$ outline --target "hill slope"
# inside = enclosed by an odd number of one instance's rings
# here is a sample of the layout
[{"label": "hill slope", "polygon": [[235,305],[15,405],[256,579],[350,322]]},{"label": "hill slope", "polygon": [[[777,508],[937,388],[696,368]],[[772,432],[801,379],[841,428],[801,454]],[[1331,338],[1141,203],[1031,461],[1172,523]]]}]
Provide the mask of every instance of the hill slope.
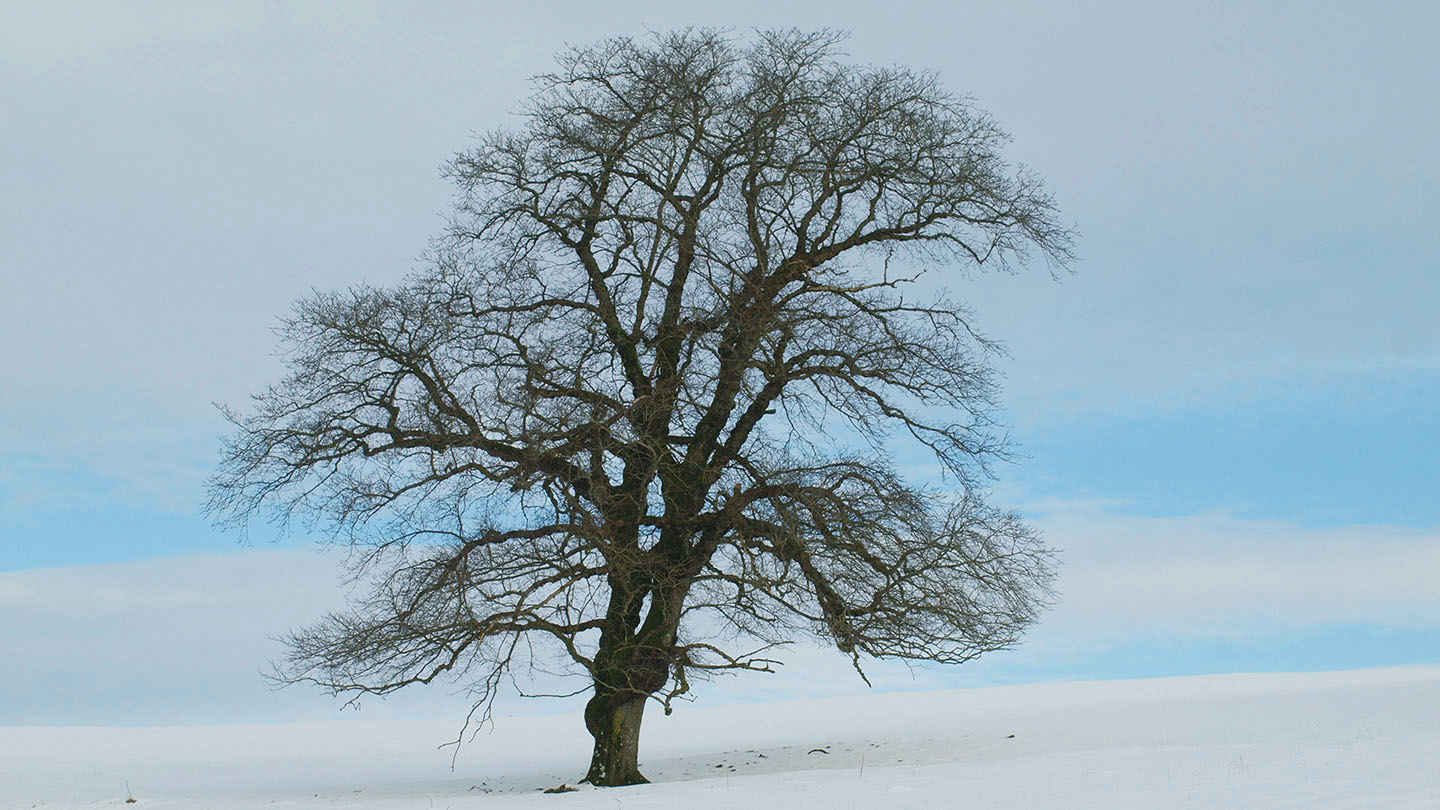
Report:
[{"label": "hill slope", "polygon": [[647,720],[642,766],[655,785],[544,796],[538,791],[583,774],[588,740],[575,716],[504,718],[463,747],[451,772],[451,750],[434,747],[455,734],[454,723],[370,721],[361,712],[328,724],[137,728],[0,728],[0,807],[122,807],[127,779],[143,808],[398,810],[402,808],[804,808],[1108,808],[1114,810],[1173,808],[1438,808],[1440,797],[1440,666],[1335,673],[1213,676],[1156,680],[1054,684],[711,707],[682,706],[670,719],[655,710]]}]

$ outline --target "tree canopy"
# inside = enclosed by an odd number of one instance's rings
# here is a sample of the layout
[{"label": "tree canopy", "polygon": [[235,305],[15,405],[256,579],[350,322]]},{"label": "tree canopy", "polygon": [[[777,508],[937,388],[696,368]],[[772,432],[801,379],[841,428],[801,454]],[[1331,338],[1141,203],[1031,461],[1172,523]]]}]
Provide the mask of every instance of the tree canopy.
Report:
[{"label": "tree canopy", "polygon": [[[641,716],[648,698],[669,704],[712,671],[773,668],[778,644],[813,636],[852,656],[958,663],[1016,643],[1047,600],[1052,554],[1019,516],[984,503],[988,462],[1006,451],[994,422],[996,345],[972,329],[969,312],[933,282],[968,267],[1015,267],[1037,257],[1056,268],[1069,261],[1071,237],[1039,179],[1002,158],[1007,135],[968,100],[947,94],[932,74],[842,62],[836,33],[762,32],[745,41],[722,32],[690,30],[569,49],[538,83],[519,127],[492,131],[446,166],[459,190],[451,222],[404,284],[317,293],[299,302],[281,330],[289,374],[239,413],[211,488],[210,510],[223,521],[298,520],[351,549],[374,589],[346,609],[291,635],[281,677],[348,693],[381,693],[445,677],[471,684],[481,708],[514,669],[529,665],[578,674],[592,693],[584,715],[596,745],[587,779],[603,786],[644,781],[636,765]],[[893,459],[897,446],[924,448],[944,475],[909,482]]]}]

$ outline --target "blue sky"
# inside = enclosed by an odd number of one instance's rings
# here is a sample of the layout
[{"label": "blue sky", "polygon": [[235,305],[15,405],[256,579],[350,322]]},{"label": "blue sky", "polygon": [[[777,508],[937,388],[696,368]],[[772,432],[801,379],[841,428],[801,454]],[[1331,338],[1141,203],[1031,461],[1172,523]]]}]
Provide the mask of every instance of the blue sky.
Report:
[{"label": "blue sky", "polygon": [[[1440,661],[1440,605],[1425,583],[1440,577],[1440,227],[1440,106],[1433,104],[1440,16],[1431,3],[897,3],[878,21],[870,3],[737,3],[701,16],[666,3],[575,4],[566,14],[468,4],[313,6],[289,4],[114,6],[60,2],[9,12],[0,40],[0,214],[7,226],[0,248],[0,475],[0,606],[27,623],[0,631],[0,644],[36,664],[1,677],[1,722],[139,722],[287,716],[334,709],[318,697],[271,696],[254,674],[273,649],[265,637],[316,615],[342,595],[304,538],[250,548],[211,528],[197,512],[224,427],[211,403],[239,403],[279,374],[270,327],[306,290],[399,279],[440,223],[451,193],[436,168],[474,132],[504,123],[561,44],[692,24],[849,28],[854,59],[934,69],[1015,135],[1010,154],[1043,174],[1081,236],[1075,273],[1053,280],[1043,270],[952,279],[951,290],[974,307],[979,328],[1007,344],[1005,415],[1024,459],[996,469],[995,496],[1031,514],[1065,552],[1064,599],[1025,647],[925,684],[1371,666]],[[160,688],[146,667],[127,665],[128,702],[97,689],[97,656],[114,645],[193,675]],[[144,598],[94,586],[119,578],[140,583]],[[175,584],[189,578],[212,583],[203,595]],[[235,607],[260,592],[265,609]]]},{"label": "blue sky", "polygon": [[1183,407],[1139,413],[1094,414],[1078,419],[1030,417],[1018,421],[1026,458],[1000,475],[1021,482],[1027,498],[1110,498],[1121,502],[1114,507],[1129,514],[1176,515],[1220,509],[1248,518],[1284,520],[1307,526],[1390,524],[1429,527],[1440,525],[1440,499],[1434,496],[1440,477],[1440,419],[1433,404],[1440,402],[1440,374],[1418,373],[1353,374],[1340,379],[1296,379],[1225,406]]}]

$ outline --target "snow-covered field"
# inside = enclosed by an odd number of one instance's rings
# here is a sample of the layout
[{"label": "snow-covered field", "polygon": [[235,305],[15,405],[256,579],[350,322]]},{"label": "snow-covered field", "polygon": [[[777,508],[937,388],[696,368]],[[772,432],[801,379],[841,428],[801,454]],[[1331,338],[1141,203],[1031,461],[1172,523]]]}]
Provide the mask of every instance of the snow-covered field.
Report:
[{"label": "snow-covered field", "polygon": [[[220,809],[291,808],[623,808],[991,808],[1131,810],[1249,808],[1440,808],[1440,666],[1314,674],[1232,675],[1157,680],[1054,684],[711,707],[683,705],[668,719],[655,709],[647,715],[641,762],[653,785],[548,795],[538,791],[581,776],[589,742],[576,715],[501,719],[461,749],[453,773],[450,750],[435,747],[456,733],[454,722],[373,722],[362,712],[325,724],[135,728],[0,728],[0,808],[109,807]],[[127,782],[139,804],[125,805]]]}]

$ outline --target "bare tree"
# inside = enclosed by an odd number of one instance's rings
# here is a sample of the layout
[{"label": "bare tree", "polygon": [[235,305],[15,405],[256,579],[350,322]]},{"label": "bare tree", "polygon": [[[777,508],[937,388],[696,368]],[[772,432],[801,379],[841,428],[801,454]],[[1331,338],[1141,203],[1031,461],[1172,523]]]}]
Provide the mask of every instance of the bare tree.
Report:
[{"label": "bare tree", "polygon": [[[586,780],[597,785],[638,784],[638,735],[647,699],[670,705],[698,676],[724,670],[771,670],[774,647],[806,634],[832,643],[861,668],[863,656],[955,663],[1014,644],[1048,598],[1051,553],[1017,516],[982,503],[988,461],[1006,450],[992,423],[994,345],[971,329],[967,311],[923,278],[931,268],[1014,265],[1037,253],[1054,268],[1068,262],[1070,239],[1039,179],[1001,159],[1007,136],[967,100],[946,94],[930,74],[841,63],[835,33],[760,32],[748,44],[723,33],[692,30],[568,50],[539,84],[520,129],[493,131],[447,166],[460,191],[452,223],[403,286],[317,294],[298,303],[282,330],[290,374],[240,415],[211,488],[210,511],[225,523],[304,520],[353,550],[375,589],[344,612],[291,635],[282,677],[352,694],[383,693],[444,677],[470,685],[481,710],[513,669],[534,665],[586,678],[585,722],[595,746]],[[945,489],[907,484],[890,460],[897,441],[937,459]]]}]

